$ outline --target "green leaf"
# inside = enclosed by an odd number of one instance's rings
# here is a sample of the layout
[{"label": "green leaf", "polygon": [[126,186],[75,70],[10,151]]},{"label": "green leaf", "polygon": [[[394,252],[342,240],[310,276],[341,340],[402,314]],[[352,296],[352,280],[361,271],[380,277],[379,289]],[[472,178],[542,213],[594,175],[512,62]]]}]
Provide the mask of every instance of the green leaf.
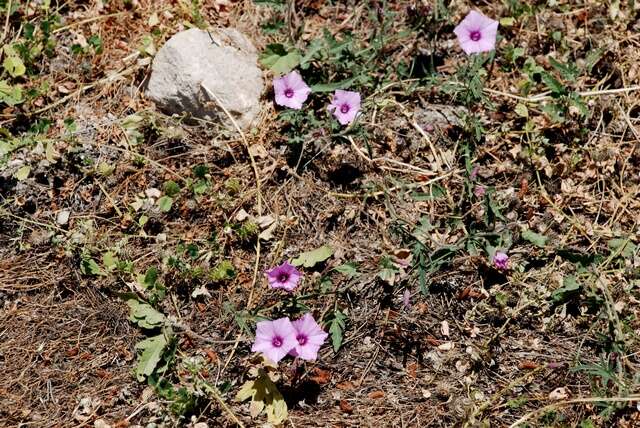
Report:
[{"label": "green leaf", "polygon": [[260,369],[258,379],[247,381],[236,395],[236,400],[241,402],[251,398],[250,412],[252,417],[255,417],[264,411],[266,411],[268,423],[275,425],[280,425],[288,418],[288,411],[286,403],[282,395],[264,370]]},{"label": "green leaf", "polygon": [[22,94],[22,89],[18,86],[12,86],[8,85],[5,81],[0,81],[0,102],[3,102],[9,106],[13,106],[22,103],[24,100]]},{"label": "green leaf", "polygon": [[235,276],[235,268],[230,260],[224,260],[219,263],[210,271],[208,276],[210,280],[216,282],[228,280]]},{"label": "green leaf", "polygon": [[171,197],[167,196],[163,196],[157,200],[157,203],[161,212],[168,212],[170,211],[172,206],[173,200]]},{"label": "green leaf", "polygon": [[412,192],[410,196],[413,199],[417,201],[432,201],[442,197],[446,196],[446,190],[440,186],[435,184],[430,187],[429,192]]},{"label": "green leaf", "polygon": [[269,44],[260,56],[260,62],[276,74],[286,74],[296,67],[300,63],[301,57],[300,53],[295,49],[288,51],[286,49],[282,44]]},{"label": "green leaf", "polygon": [[377,276],[390,285],[393,285],[395,282],[396,276],[399,271],[396,268],[392,267],[386,267],[388,268],[383,268],[378,272]]},{"label": "green leaf", "polygon": [[148,268],[143,279],[142,284],[145,288],[145,289],[149,289],[153,288],[156,284],[159,274],[158,270],[156,267],[152,266],[153,267]]},{"label": "green leaf", "polygon": [[4,60],[3,65],[4,69],[14,78],[22,75],[25,73],[26,69],[21,59],[17,56],[7,56]]},{"label": "green leaf", "polygon": [[527,108],[525,104],[519,103],[518,103],[515,108],[514,110],[517,115],[525,118],[529,116],[528,108]]},{"label": "green leaf", "polygon": [[521,234],[522,238],[539,247],[545,247],[548,238],[545,236],[532,231],[529,229],[524,229]]},{"label": "green leaf", "polygon": [[91,275],[95,276],[104,275],[104,273],[97,263],[91,258],[84,258],[81,260],[80,267],[81,272],[85,275]]},{"label": "green leaf", "polygon": [[322,262],[328,259],[333,253],[333,249],[326,245],[311,251],[300,254],[299,257],[295,258],[291,263],[295,266],[303,266],[309,268],[314,266],[318,263]]},{"label": "green leaf", "polygon": [[321,84],[312,85],[310,89],[314,92],[330,92],[334,91],[338,89],[344,89],[352,86],[355,82],[359,80],[359,76],[356,76],[351,78],[343,80],[338,82]]},{"label": "green leaf", "polygon": [[343,336],[346,325],[346,315],[339,310],[335,310],[329,322],[329,332],[331,336],[332,344],[334,352],[338,352],[343,342]]},{"label": "green leaf", "polygon": [[612,253],[616,253],[625,258],[631,258],[634,254],[637,247],[634,243],[627,239],[621,238],[610,239],[607,243]]},{"label": "green leaf", "polygon": [[175,181],[171,180],[170,180],[166,182],[165,182],[163,186],[164,192],[167,196],[172,197],[176,196],[180,191],[180,187]]},{"label": "green leaf", "polygon": [[357,265],[355,263],[351,262],[352,263],[346,263],[338,266],[334,268],[334,270],[345,275],[346,276],[350,278],[352,278],[358,275],[357,269]]},{"label": "green leaf", "polygon": [[31,167],[27,165],[21,167],[15,172],[14,176],[17,180],[22,181],[28,178],[29,175],[31,171]]},{"label": "green leaf", "polygon": [[108,251],[103,254],[103,264],[107,270],[107,271],[111,271],[114,270],[117,266],[118,262],[118,258],[114,256],[114,252]]},{"label": "green leaf", "polygon": [[566,94],[566,89],[563,84],[548,72],[541,72],[541,78],[544,83],[553,94],[557,96]]},{"label": "green leaf", "polygon": [[563,286],[559,288],[553,292],[551,297],[555,304],[561,304],[567,301],[572,296],[578,293],[581,288],[581,286],[577,281],[575,276],[567,276],[563,278]]},{"label": "green leaf", "polygon": [[153,373],[161,359],[164,351],[168,343],[164,333],[151,337],[150,337],[136,344],[136,350],[142,350],[136,369],[136,374],[137,380],[141,382]]},{"label": "green leaf", "polygon": [[130,309],[130,321],[136,323],[139,327],[147,329],[152,329],[160,327],[164,325],[166,321],[166,317],[161,313],[156,310],[150,305],[135,299],[130,299],[126,301]]},{"label": "green leaf", "polygon": [[574,83],[579,75],[579,71],[575,64],[570,63],[564,64],[559,62],[552,57],[548,57],[551,65],[559,72],[563,79]]}]

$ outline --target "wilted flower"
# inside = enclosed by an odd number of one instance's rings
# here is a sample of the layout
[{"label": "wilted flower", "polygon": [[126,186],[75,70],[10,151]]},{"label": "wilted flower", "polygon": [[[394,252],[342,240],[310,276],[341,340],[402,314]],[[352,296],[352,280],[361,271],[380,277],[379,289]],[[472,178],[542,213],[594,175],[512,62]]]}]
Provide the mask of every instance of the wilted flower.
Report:
[{"label": "wilted flower", "polygon": [[402,300],[404,309],[407,310],[411,307],[411,293],[409,289],[408,288],[404,290],[404,291]]},{"label": "wilted flower", "polygon": [[458,25],[454,30],[461,47],[466,54],[470,54],[490,51],[495,48],[498,26],[498,22],[476,11],[471,11]]},{"label": "wilted flower", "polygon": [[256,338],[252,348],[252,352],[261,352],[269,359],[276,363],[289,353],[290,350],[297,344],[296,337],[296,331],[288,317],[270,321],[261,321],[257,323]]},{"label": "wilted flower", "polygon": [[496,252],[493,258],[493,262],[496,268],[502,270],[507,270],[508,268],[509,257],[506,253],[498,251],[499,252]]},{"label": "wilted flower", "polygon": [[292,292],[297,286],[302,274],[292,265],[285,261],[284,263],[269,270],[266,273],[269,284],[272,288],[281,288]]},{"label": "wilted flower", "polygon": [[301,109],[303,104],[306,100],[311,90],[306,84],[298,72],[294,70],[288,74],[279,78],[273,79],[273,84],[275,95],[275,102],[279,105],[289,107],[295,109]]},{"label": "wilted flower", "polygon": [[474,167],[473,167],[469,177],[471,180],[475,180],[477,177],[479,171],[479,167],[478,165],[474,165]]},{"label": "wilted flower", "polygon": [[296,344],[290,352],[291,355],[299,357],[306,360],[315,360],[319,349],[324,343],[328,335],[317,323],[311,314],[307,313],[301,318],[292,322],[295,332],[295,338]]},{"label": "wilted flower", "polygon": [[479,198],[483,197],[485,195],[486,191],[485,187],[481,185],[476,185],[474,188],[474,194]]},{"label": "wilted flower", "polygon": [[333,113],[338,120],[340,124],[345,125],[349,124],[354,121],[359,111],[361,103],[361,98],[359,92],[340,90],[335,90],[331,104],[328,106],[328,110]]}]

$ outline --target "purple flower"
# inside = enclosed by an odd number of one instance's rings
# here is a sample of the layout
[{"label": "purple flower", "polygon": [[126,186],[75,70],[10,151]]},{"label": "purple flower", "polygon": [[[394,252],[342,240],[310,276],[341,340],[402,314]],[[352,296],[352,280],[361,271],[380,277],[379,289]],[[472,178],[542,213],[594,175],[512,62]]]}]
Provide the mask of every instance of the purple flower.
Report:
[{"label": "purple flower", "polygon": [[296,330],[288,317],[270,321],[262,321],[257,323],[256,338],[251,350],[254,352],[260,352],[269,359],[276,363],[280,361],[296,344]]},{"label": "purple flower", "polygon": [[507,270],[508,268],[509,257],[506,253],[498,251],[499,252],[496,252],[493,258],[493,262],[496,268],[500,270]]},{"label": "purple flower", "polygon": [[281,77],[273,79],[273,84],[275,95],[275,102],[279,105],[289,107],[293,109],[301,109],[303,104],[306,100],[311,90],[306,84],[298,72],[294,70],[288,74]]},{"label": "purple flower", "polygon": [[481,185],[476,185],[474,188],[474,195],[475,193],[476,197],[481,198],[485,195],[486,191],[485,187]]},{"label": "purple flower", "polygon": [[354,121],[359,111],[361,103],[361,98],[359,93],[357,92],[341,90],[336,90],[331,103],[328,107],[328,111],[333,113],[334,115],[342,125],[347,125]]},{"label": "purple flower", "polygon": [[295,332],[294,336],[296,344],[290,351],[290,355],[297,356],[306,360],[316,360],[319,348],[323,345],[328,335],[317,323],[311,314],[307,313],[301,318],[292,322]]},{"label": "purple flower", "polygon": [[490,51],[495,49],[497,31],[499,23],[476,11],[471,11],[458,25],[454,30],[461,47],[466,54],[470,54]]},{"label": "purple flower", "polygon": [[302,274],[293,266],[286,261],[284,263],[269,270],[266,273],[269,284],[271,288],[281,288],[287,291],[293,291],[297,286]]}]

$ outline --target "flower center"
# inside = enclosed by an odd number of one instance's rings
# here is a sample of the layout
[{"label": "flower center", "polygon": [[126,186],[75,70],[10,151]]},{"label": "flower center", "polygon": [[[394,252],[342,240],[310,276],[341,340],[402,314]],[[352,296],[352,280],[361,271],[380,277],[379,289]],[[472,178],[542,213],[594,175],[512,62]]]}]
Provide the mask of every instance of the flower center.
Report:
[{"label": "flower center", "polygon": [[277,348],[281,347],[283,343],[283,339],[281,337],[277,336],[274,336],[272,340],[272,345]]},{"label": "flower center", "polygon": [[345,114],[349,112],[350,108],[351,107],[347,104],[342,104],[340,108],[341,113]]},{"label": "flower center", "polygon": [[293,89],[289,88],[287,88],[284,93],[284,95],[288,98],[292,98],[294,96],[294,92]]},{"label": "flower center", "polygon": [[469,36],[472,41],[476,42],[480,40],[481,38],[481,32],[476,30],[475,31],[471,31]]},{"label": "flower center", "polygon": [[307,336],[303,334],[299,334],[296,338],[299,344],[301,345],[305,345],[307,342],[308,338]]},{"label": "flower center", "polygon": [[289,274],[285,273],[280,273],[277,278],[278,282],[279,282],[283,283],[288,281],[289,279]]}]

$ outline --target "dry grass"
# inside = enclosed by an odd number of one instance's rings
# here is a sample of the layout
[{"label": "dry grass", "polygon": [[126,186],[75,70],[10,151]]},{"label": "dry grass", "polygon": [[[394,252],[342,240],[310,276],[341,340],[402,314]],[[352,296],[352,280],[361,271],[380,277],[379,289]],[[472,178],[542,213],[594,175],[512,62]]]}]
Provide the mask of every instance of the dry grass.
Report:
[{"label": "dry grass", "polygon": [[[532,426],[577,426],[589,417],[595,426],[637,426],[636,395],[616,404],[607,420],[590,397],[622,397],[638,393],[638,255],[621,259],[609,251],[608,240],[621,237],[638,244],[640,114],[637,20],[625,4],[625,19],[609,20],[607,6],[597,1],[569,2],[565,13],[548,7],[519,27],[504,28],[505,38],[545,64],[557,45],[548,41],[553,30],[565,34],[563,49],[584,60],[586,37],[604,52],[592,75],[580,78],[575,87],[590,109],[590,119],[556,124],[541,112],[548,93],[513,98],[522,73],[495,67],[484,91],[495,108],[470,107],[484,128],[484,136],[473,155],[480,183],[492,189],[505,217],[492,232],[512,234],[511,271],[506,275],[494,269],[483,254],[467,251],[467,241],[488,212],[483,199],[463,198],[468,177],[461,153],[470,135],[463,122],[441,124],[431,134],[412,112],[420,106],[454,104],[453,97],[434,87],[411,88],[412,80],[396,82],[368,98],[372,106],[363,119],[371,138],[336,141],[321,135],[298,146],[287,145],[267,93],[259,127],[240,137],[207,122],[192,127],[156,112],[142,94],[150,68],[139,48],[152,12],[158,12],[163,41],[193,18],[187,2],[141,1],[131,10],[121,2],[61,3],[57,52],[25,86],[51,81],[52,90],[24,108],[5,108],[0,123],[12,132],[23,132],[36,117],[49,117],[53,123],[47,135],[59,156],[52,165],[42,161],[46,155],[30,146],[13,156],[34,166],[30,179],[16,183],[9,172],[0,178],[0,426],[92,426],[97,418],[122,427],[132,424],[189,424],[172,416],[169,402],[134,380],[135,347],[141,333],[128,322],[127,308],[117,294],[137,290],[129,277],[119,274],[91,277],[79,271],[83,253],[99,259],[105,251],[117,248],[120,258],[133,261],[137,272],[159,265],[169,294],[158,307],[180,325],[176,368],[168,378],[174,385],[193,385],[183,362],[198,356],[206,362],[200,375],[220,388],[229,383],[223,399],[247,426],[257,426],[262,419],[251,419],[246,405],[232,401],[256,357],[249,352],[253,337],[241,328],[242,319],[286,314],[279,297],[266,287],[261,270],[326,243],[335,249],[333,260],[309,273],[300,291],[301,301],[321,318],[339,307],[350,317],[343,347],[336,355],[327,345],[318,362],[295,369],[284,363],[279,384],[290,408],[290,426],[509,426],[527,418]],[[286,29],[306,41],[318,36],[325,27],[334,35],[348,29],[363,40],[376,29],[364,1],[350,4],[300,0],[290,12]],[[424,216],[436,227],[428,234],[432,245],[464,248],[429,277],[430,294],[421,296],[416,271],[410,268],[392,287],[377,276],[385,256],[398,256],[412,245],[411,234]],[[198,164],[208,164],[209,191],[200,197],[180,197],[169,214],[151,210],[144,231],[130,206],[149,188],[162,188],[164,181],[188,182]],[[247,0],[229,3],[228,13],[217,0],[200,9],[203,20],[216,25],[234,25],[251,36],[260,50],[271,40],[259,28],[271,12]],[[388,55],[399,60],[432,51],[443,59],[438,71],[451,75],[465,60],[456,50],[445,24],[438,43],[412,36],[404,44],[390,47]],[[256,217],[268,214],[279,223],[272,240],[241,240],[229,228],[242,210]],[[550,298],[567,275],[583,275],[583,297],[555,307]],[[101,55],[77,58],[64,49],[79,35],[100,34],[105,49]],[[204,400],[192,417],[213,426],[232,426],[227,412],[214,401]],[[207,272],[222,260],[231,260],[237,274],[232,281],[217,282],[192,274],[197,268]],[[133,113],[145,117],[142,144],[129,145],[122,120]],[[580,256],[603,255],[602,260],[583,273],[561,250]],[[549,245],[540,249],[520,237],[524,227],[549,237]],[[331,268],[348,261],[358,262],[359,277],[338,276]],[[514,109],[519,101],[527,104],[534,131],[528,131]],[[612,381],[575,367],[612,365]],[[188,273],[166,267],[171,255],[191,263]],[[502,2],[486,2],[485,13],[506,17]],[[319,280],[326,275],[333,279],[331,292],[319,297]],[[197,244],[200,256],[190,260],[178,245]],[[63,119],[74,117],[78,128],[70,139],[64,130]],[[71,209],[70,223],[59,226],[54,220],[61,209]],[[413,194],[433,193],[438,185],[444,196],[417,201]],[[405,287],[412,292],[412,307],[403,309],[401,297]],[[192,291],[203,284],[212,296],[191,298]],[[410,2],[389,2],[388,7],[404,14]],[[111,175],[93,171],[101,162],[116,167]],[[450,7],[459,18],[469,4],[456,1]],[[9,37],[16,37],[18,22],[10,25]],[[568,394],[554,400],[558,387]]]}]

